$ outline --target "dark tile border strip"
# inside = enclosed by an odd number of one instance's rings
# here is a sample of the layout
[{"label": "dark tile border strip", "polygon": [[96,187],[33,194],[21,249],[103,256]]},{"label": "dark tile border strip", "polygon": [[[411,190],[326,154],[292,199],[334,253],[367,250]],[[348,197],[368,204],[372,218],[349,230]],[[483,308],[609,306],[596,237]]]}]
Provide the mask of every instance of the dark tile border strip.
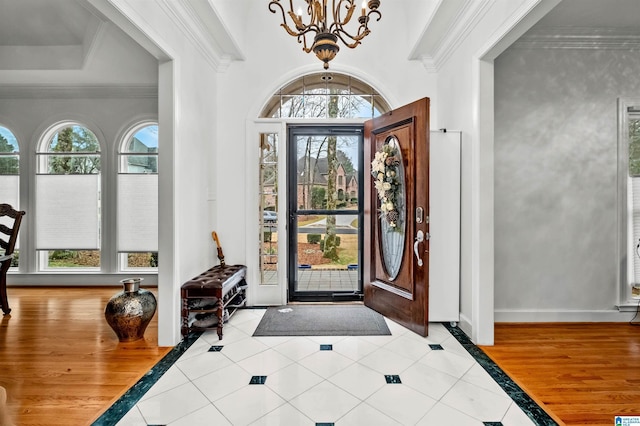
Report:
[{"label": "dark tile border strip", "polygon": [[144,395],[162,376],[189,348],[201,336],[202,332],[192,332],[159,361],[133,386],[95,421],[91,426],[112,426],[117,424],[137,403]]},{"label": "dark tile border strip", "polygon": [[493,361],[481,349],[476,346],[460,328],[451,326],[451,323],[443,323],[444,326],[489,374],[503,389],[533,422],[538,426],[559,426],[556,422]]}]

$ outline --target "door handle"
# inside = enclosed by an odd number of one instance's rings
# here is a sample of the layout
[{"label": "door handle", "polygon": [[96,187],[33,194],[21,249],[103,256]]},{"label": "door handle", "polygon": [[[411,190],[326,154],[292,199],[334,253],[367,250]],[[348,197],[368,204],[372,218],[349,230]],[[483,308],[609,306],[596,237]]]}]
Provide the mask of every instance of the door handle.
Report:
[{"label": "door handle", "polygon": [[417,259],[418,266],[423,266],[423,261],[420,255],[419,250],[419,244],[424,241],[424,234],[422,230],[418,230],[417,233],[414,244],[414,252]]}]

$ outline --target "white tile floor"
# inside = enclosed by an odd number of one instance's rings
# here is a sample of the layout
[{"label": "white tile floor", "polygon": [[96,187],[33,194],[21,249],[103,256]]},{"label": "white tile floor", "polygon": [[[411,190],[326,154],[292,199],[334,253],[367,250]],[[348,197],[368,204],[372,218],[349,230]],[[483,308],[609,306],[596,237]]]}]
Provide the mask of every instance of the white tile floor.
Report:
[{"label": "white tile floor", "polygon": [[[491,422],[508,426],[527,426],[535,425],[441,324],[430,324],[429,337],[423,338],[387,319],[392,336],[334,337],[250,337],[265,311],[260,309],[239,310],[225,326],[223,341],[213,332],[204,333],[140,400],[118,424],[119,426],[176,425],[311,425],[333,423],[340,426],[355,425],[444,425],[471,426]],[[387,384],[384,375],[399,375],[402,384]],[[265,384],[249,384],[253,376],[266,376]],[[219,352],[209,352],[211,345],[224,346]],[[332,344],[332,350],[320,350],[320,344]],[[440,344],[444,350],[432,350],[429,344]]]}]

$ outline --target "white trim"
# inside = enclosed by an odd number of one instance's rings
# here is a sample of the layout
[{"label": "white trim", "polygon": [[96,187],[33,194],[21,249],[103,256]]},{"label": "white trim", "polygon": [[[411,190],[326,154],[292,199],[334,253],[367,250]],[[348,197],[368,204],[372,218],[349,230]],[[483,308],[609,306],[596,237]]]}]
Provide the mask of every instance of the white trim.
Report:
[{"label": "white trim", "polygon": [[478,24],[496,0],[482,0],[478,1],[468,1],[461,7],[460,11],[455,20],[455,24],[443,38],[441,43],[437,46],[432,55],[432,60],[436,70],[439,70],[443,65]]},{"label": "white trim", "polygon": [[477,57],[487,60],[493,60],[513,44],[528,30],[562,0],[528,0],[507,19],[503,23],[493,34],[478,52]]},{"label": "white trim", "polygon": [[459,318],[458,327],[468,336],[469,336],[471,341],[475,344],[477,344],[477,342],[471,337],[473,334],[473,326],[470,319],[466,316],[461,313]]},{"label": "white trim", "polygon": [[[189,0],[159,0],[158,2],[165,11],[167,15],[193,44],[206,60],[211,64],[213,69],[218,72],[226,72],[232,60],[240,60],[245,59],[238,47],[226,30],[217,32],[217,37],[224,39],[219,42],[213,34],[216,28],[224,27],[222,22],[209,2],[199,2],[207,6],[200,5],[196,3],[192,4]],[[207,28],[203,14],[213,22],[212,28]]]},{"label": "white trim", "polygon": [[[89,9],[93,8],[98,15],[102,15],[113,24],[124,32],[140,45],[144,49],[161,62],[172,60],[175,56],[174,51],[158,31],[163,29],[155,26],[147,21],[146,17],[138,13],[134,7],[127,3],[132,0],[86,0],[86,5]],[[144,28],[140,25],[144,23]]]},{"label": "white trim", "polygon": [[179,224],[175,218],[179,216],[177,210],[181,208],[176,201],[177,189],[174,162],[178,157],[175,130],[177,119],[175,110],[177,106],[176,95],[179,91],[177,71],[177,65],[172,60],[159,64],[158,83],[158,91],[159,99],[158,106],[159,146],[158,165],[159,173],[158,222],[161,231],[158,236],[158,249],[159,255],[158,278],[158,346],[173,346],[181,340],[180,325],[180,286],[184,277],[179,275],[179,254],[180,247],[176,243]]},{"label": "white trim", "polygon": [[156,85],[138,85],[102,86],[98,85],[90,86],[79,86],[67,85],[63,86],[49,85],[12,85],[0,87],[0,98],[15,99],[91,99],[98,98],[102,99],[117,98],[146,98],[153,99],[158,97],[158,90]]},{"label": "white trim", "polygon": [[471,143],[471,301],[472,307],[471,318],[473,329],[471,339],[478,344],[493,345],[494,337],[494,211],[494,166],[493,162],[494,136],[494,99],[493,92],[494,74],[493,61],[489,62],[476,58],[472,64],[474,103],[476,109],[473,114],[475,131],[478,143]]},{"label": "white trim", "polygon": [[617,305],[617,309],[621,312],[636,312],[640,311],[640,300],[636,299],[629,299]]},{"label": "white trim", "polygon": [[7,283],[7,287],[27,287],[31,286],[44,287],[49,286],[53,287],[58,286],[120,286],[119,281],[135,272],[135,276],[144,277],[144,285],[157,285],[158,273],[151,273],[135,271],[129,271],[121,273],[102,273],[96,270],[92,270],[88,271],[84,270],[80,273],[75,273],[68,270],[58,272],[49,270],[49,271],[37,273],[21,273],[10,270],[11,278]]},{"label": "white trim", "polygon": [[619,50],[638,50],[640,47],[640,34],[636,28],[613,29],[609,28],[577,27],[540,27],[533,30],[521,37],[513,46],[514,48],[531,49],[596,49]]},{"label": "white trim", "polygon": [[86,71],[86,68],[93,60],[106,33],[108,25],[106,22],[92,13],[94,17],[87,25],[87,29],[85,32],[82,42],[83,53],[84,53],[82,60],[82,69]]},{"label": "white trim", "polygon": [[635,312],[622,312],[618,310],[556,310],[552,309],[538,310],[496,310],[495,315],[495,323],[506,322],[628,322],[632,319]]}]

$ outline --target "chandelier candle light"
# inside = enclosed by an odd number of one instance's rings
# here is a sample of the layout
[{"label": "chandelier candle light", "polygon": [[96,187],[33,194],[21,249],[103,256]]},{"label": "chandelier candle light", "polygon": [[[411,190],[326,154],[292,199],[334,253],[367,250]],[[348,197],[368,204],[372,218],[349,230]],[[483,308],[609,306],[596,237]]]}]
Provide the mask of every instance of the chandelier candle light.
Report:
[{"label": "chandelier candle light", "polygon": [[[362,2],[361,13],[357,18],[358,26],[350,32],[345,28],[356,14],[356,0],[303,0],[303,4],[306,4],[306,14],[304,18],[302,6],[294,12],[294,0],[289,0],[289,9],[287,13],[279,0],[270,0],[269,9],[272,13],[277,13],[278,9],[281,11],[283,23],[280,25],[292,36],[297,37],[299,43],[303,43],[303,50],[307,53],[313,51],[320,60],[324,62],[324,69],[329,69],[329,62],[335,57],[339,50],[338,39],[342,41],[348,48],[354,48],[361,43],[362,39],[370,33],[368,26],[371,16],[377,16],[377,21],[381,20],[381,14],[378,10],[381,0],[366,0]],[[307,40],[307,35],[314,35],[313,42],[310,46]],[[328,2],[331,2],[331,9],[328,11]],[[291,19],[292,25],[290,25],[287,16]],[[308,23],[304,22],[308,19]]]}]

